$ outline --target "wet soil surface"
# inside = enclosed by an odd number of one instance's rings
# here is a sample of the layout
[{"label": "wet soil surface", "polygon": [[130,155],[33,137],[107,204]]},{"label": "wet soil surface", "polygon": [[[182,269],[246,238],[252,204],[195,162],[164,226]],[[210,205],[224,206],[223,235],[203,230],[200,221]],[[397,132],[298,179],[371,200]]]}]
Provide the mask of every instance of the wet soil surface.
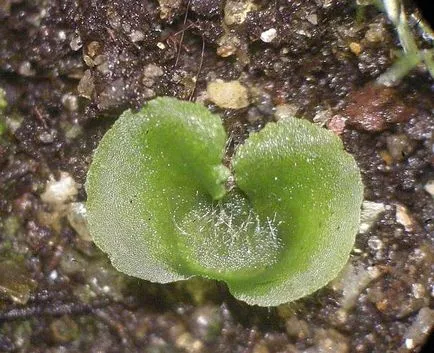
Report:
[{"label": "wet soil surface", "polygon": [[[0,352],[295,352],[416,352],[424,344],[434,323],[433,299],[434,175],[434,80],[421,68],[415,70],[394,88],[375,86],[374,79],[393,63],[399,49],[393,27],[374,6],[357,7],[354,0],[263,1],[177,0],[98,0],[1,0],[0,13]],[[282,116],[292,113],[324,125],[342,137],[347,150],[354,155],[362,171],[365,188],[365,208],[372,211],[358,236],[349,263],[337,280],[308,298],[275,308],[251,307],[232,298],[223,284],[199,279],[167,285],[158,285],[128,277],[114,270],[105,256],[92,244],[86,230],[82,207],[86,197],[83,186],[94,147],[121,112],[127,108],[137,109],[153,97],[163,95],[202,102],[221,116],[234,144],[241,143],[249,133]],[[238,81],[247,91],[248,103],[228,110],[207,94],[206,85],[218,79]]]}]

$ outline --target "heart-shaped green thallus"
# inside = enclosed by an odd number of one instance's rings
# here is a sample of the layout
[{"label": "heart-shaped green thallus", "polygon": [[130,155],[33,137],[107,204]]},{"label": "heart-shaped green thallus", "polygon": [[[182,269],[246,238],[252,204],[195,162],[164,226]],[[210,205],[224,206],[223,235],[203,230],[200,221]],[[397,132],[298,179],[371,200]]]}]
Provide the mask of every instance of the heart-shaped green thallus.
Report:
[{"label": "heart-shaped green thallus", "polygon": [[126,110],[106,134],[95,152],[86,183],[89,228],[95,243],[110,256],[114,266],[124,273],[155,282],[165,283],[188,278],[197,275],[225,281],[235,297],[251,304],[271,306],[294,300],[317,290],[334,278],[347,261],[358,228],[363,189],[358,168],[352,156],[344,151],[340,140],[330,132],[301,119],[292,118],[269,124],[260,132],[252,134],[245,144],[239,147],[231,164],[236,186],[227,192],[226,182],[231,173],[222,163],[227,137],[219,118],[200,105],[166,97],[150,101],[138,114]]}]

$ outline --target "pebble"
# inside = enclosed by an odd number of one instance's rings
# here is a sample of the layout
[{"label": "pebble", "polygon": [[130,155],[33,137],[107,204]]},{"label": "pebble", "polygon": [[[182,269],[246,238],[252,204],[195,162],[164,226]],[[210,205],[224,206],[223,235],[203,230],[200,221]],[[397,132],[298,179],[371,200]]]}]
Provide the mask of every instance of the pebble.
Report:
[{"label": "pebble", "polygon": [[243,1],[237,0],[227,0],[224,9],[224,20],[225,24],[230,26],[233,25],[239,25],[245,22],[247,15],[249,12],[257,9],[257,5],[254,4],[252,0],[247,0]]},{"label": "pebble", "polygon": [[49,131],[44,131],[38,134],[38,140],[45,144],[49,144],[53,142],[55,140],[57,132],[55,129],[53,129]]},{"label": "pebble", "polygon": [[368,240],[368,246],[373,250],[379,250],[383,248],[383,242],[376,236],[371,236]]},{"label": "pebble", "polygon": [[91,99],[92,94],[95,88],[95,86],[93,78],[90,70],[86,70],[83,75],[80,81],[79,82],[77,89],[79,93],[79,95],[88,99]]},{"label": "pebble", "polygon": [[34,76],[36,72],[35,71],[32,67],[31,63],[29,61],[25,61],[19,66],[18,71],[18,73],[23,76],[30,77],[30,76]]},{"label": "pebble", "polygon": [[387,32],[386,29],[383,24],[379,23],[373,23],[369,25],[369,28],[365,34],[365,38],[368,42],[373,43],[378,43],[383,41]]},{"label": "pebble", "polygon": [[186,332],[180,335],[176,340],[175,344],[177,348],[183,349],[185,352],[190,353],[199,353],[204,351],[204,347],[203,343],[199,340],[195,340],[190,333]]},{"label": "pebble", "polygon": [[143,72],[146,77],[154,78],[162,76],[164,73],[163,69],[160,67],[156,65],[151,63],[151,64],[146,65]]},{"label": "pebble", "polygon": [[26,304],[30,297],[30,292],[36,287],[36,283],[31,278],[24,264],[20,261],[5,260],[5,261],[0,262],[0,294],[9,297],[14,302],[22,305]]},{"label": "pebble", "polygon": [[331,110],[327,109],[323,110],[321,110],[317,112],[313,118],[313,122],[321,126],[324,126],[327,122],[331,120],[332,116],[332,114]]},{"label": "pebble", "polygon": [[415,230],[415,225],[411,215],[409,213],[408,209],[403,205],[397,204],[396,207],[396,218],[397,222],[404,226],[404,228],[407,232],[411,232]]},{"label": "pebble", "polygon": [[50,330],[54,340],[60,343],[66,343],[77,339],[80,333],[79,328],[77,324],[71,317],[67,316],[62,317],[54,320],[50,325]]},{"label": "pebble", "polygon": [[101,44],[97,41],[91,41],[87,46],[87,54],[92,58],[94,58],[100,52],[101,48]]},{"label": "pebble", "polygon": [[76,202],[70,204],[68,208],[67,218],[71,226],[83,240],[92,241],[92,239],[89,232],[87,223],[86,210],[84,203],[80,202]]},{"label": "pebble", "polygon": [[181,7],[183,1],[181,0],[158,0],[160,7],[160,18],[163,19],[168,20],[172,19],[173,16],[177,9]]},{"label": "pebble", "polygon": [[335,115],[328,120],[326,124],[328,129],[337,135],[341,135],[344,131],[346,126],[346,118],[339,115]]},{"label": "pebble", "polygon": [[164,72],[162,68],[156,65],[151,63],[144,67],[143,73],[144,77],[143,76],[142,82],[147,88],[152,87],[155,83],[155,79],[162,76]]},{"label": "pebble", "polygon": [[247,107],[249,104],[247,89],[240,82],[236,80],[232,81],[224,81],[219,79],[209,83],[207,87],[207,92],[209,99],[218,106],[222,108],[233,109],[239,109]]},{"label": "pebble", "polygon": [[299,319],[295,316],[291,316],[286,322],[285,325],[287,334],[291,337],[298,339],[296,340],[301,340],[305,339],[310,336],[311,336],[311,332],[309,326],[305,320]]},{"label": "pebble", "polygon": [[57,34],[59,39],[59,40],[64,41],[66,38],[66,32],[62,30],[60,30],[60,32],[59,30]]},{"label": "pebble", "polygon": [[70,44],[70,46],[73,51],[77,51],[82,48],[83,45],[81,37],[77,34],[71,39]]},{"label": "pebble", "polygon": [[433,180],[429,180],[425,185],[424,187],[425,191],[429,193],[430,195],[434,197],[434,178]]},{"label": "pebble", "polygon": [[313,14],[310,14],[306,16],[306,20],[310,22],[311,24],[316,25],[318,24],[318,15],[315,13],[311,13]]},{"label": "pebble", "polygon": [[360,225],[359,228],[359,232],[363,234],[367,232],[377,220],[382,213],[386,211],[386,208],[384,204],[370,201],[363,201],[362,205]]},{"label": "pebble", "polygon": [[396,89],[378,85],[368,84],[357,91],[355,91],[349,95],[348,102],[346,106],[340,114],[347,119],[347,123],[353,126],[359,130],[371,132],[380,132],[389,128],[391,124],[407,122],[416,112],[415,108],[406,104]]},{"label": "pebble", "polygon": [[360,44],[356,42],[351,42],[349,45],[351,52],[357,56],[361,53],[362,49]]},{"label": "pebble", "polygon": [[145,38],[145,37],[144,33],[138,30],[133,30],[129,35],[130,40],[134,43],[143,41]]},{"label": "pebble", "polygon": [[267,43],[271,43],[276,37],[277,36],[277,32],[275,28],[271,28],[261,33],[260,38],[263,42]]},{"label": "pebble", "polygon": [[225,33],[219,38],[217,42],[218,46],[217,51],[217,55],[221,56],[222,57],[228,57],[235,54],[240,46],[241,46],[241,42],[237,35],[233,33]]},{"label": "pebble", "polygon": [[78,110],[78,98],[77,96],[72,94],[73,93],[67,93],[62,96],[61,100],[64,107],[71,112]]},{"label": "pebble", "polygon": [[314,347],[311,347],[304,351],[306,353],[349,353],[349,348],[348,339],[343,335],[334,329],[327,329],[329,330],[322,329],[318,329],[315,335],[315,339],[316,343]]},{"label": "pebble", "polygon": [[66,172],[60,172],[60,180],[56,180],[52,175],[47,183],[45,190],[41,195],[41,200],[46,203],[53,206],[60,205],[64,204],[70,201],[77,195],[78,191],[78,185],[70,175]]},{"label": "pebble", "polygon": [[282,105],[277,105],[275,108],[274,116],[276,120],[292,118],[296,116],[299,110],[299,107],[295,105],[289,104],[280,104]]}]

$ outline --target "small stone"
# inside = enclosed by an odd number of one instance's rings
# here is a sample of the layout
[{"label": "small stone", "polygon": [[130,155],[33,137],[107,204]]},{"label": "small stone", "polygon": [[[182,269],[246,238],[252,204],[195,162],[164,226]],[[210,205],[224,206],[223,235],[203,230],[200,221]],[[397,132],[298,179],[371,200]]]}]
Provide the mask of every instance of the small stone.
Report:
[{"label": "small stone", "polygon": [[83,60],[88,67],[94,67],[95,65],[95,64],[92,58],[88,55],[83,55]]},{"label": "small stone", "polygon": [[91,99],[93,91],[94,91],[95,87],[94,81],[90,70],[86,70],[78,85],[77,89],[79,93],[79,95],[88,99]]},{"label": "small stone", "polygon": [[387,150],[383,150],[379,151],[379,153],[380,156],[386,164],[386,166],[389,166],[393,164],[393,158]]},{"label": "small stone", "polygon": [[385,36],[387,32],[386,29],[383,24],[378,23],[374,23],[369,25],[369,28],[365,34],[365,39],[369,42],[374,43],[378,43],[384,41]]},{"label": "small stone", "polygon": [[359,43],[355,42],[351,42],[349,45],[349,47],[352,53],[356,55],[357,57],[361,52],[361,45]]},{"label": "small stone", "polygon": [[107,56],[103,54],[99,54],[101,55],[98,55],[94,58],[93,63],[97,66],[104,64],[107,60]]},{"label": "small stone", "polygon": [[338,309],[335,314],[335,320],[338,325],[342,325],[346,323],[348,319],[348,312],[343,309]]},{"label": "small stone", "polygon": [[249,12],[257,9],[257,5],[254,4],[252,0],[227,0],[225,4],[224,11],[224,20],[225,24],[230,26],[233,25],[239,25],[245,22],[247,15]]},{"label": "small stone", "polygon": [[349,353],[349,349],[348,338],[340,333],[334,329],[318,329],[315,335],[315,349],[308,352],[327,353]]},{"label": "small stone", "polygon": [[368,239],[368,246],[373,250],[379,250],[383,248],[383,243],[377,236],[373,236]]},{"label": "small stone", "polygon": [[277,32],[275,28],[271,28],[261,33],[260,38],[263,42],[267,43],[271,43],[276,37],[277,36]]},{"label": "small stone", "polygon": [[145,88],[142,93],[143,98],[148,99],[150,99],[156,96],[156,95],[155,91],[149,88]]},{"label": "small stone", "polygon": [[285,325],[287,334],[291,337],[293,337],[297,339],[297,340],[301,340],[305,339],[310,336],[311,336],[311,332],[309,326],[305,320],[299,319],[295,316],[291,316],[286,322]]},{"label": "small stone", "polygon": [[77,324],[71,317],[67,316],[63,316],[62,318],[56,319],[50,324],[50,328],[53,339],[57,342],[62,343],[66,343],[77,339],[80,333],[79,328]]},{"label": "small stone", "polygon": [[64,129],[65,136],[66,140],[70,141],[73,140],[79,136],[83,133],[83,129],[80,125],[74,124],[67,124]]},{"label": "small stone", "polygon": [[190,333],[186,332],[184,333],[183,333],[176,339],[175,343],[176,347],[184,350],[188,353],[199,353],[204,351],[204,346],[202,342],[198,340],[195,340]]},{"label": "small stone", "polygon": [[45,144],[49,144],[53,142],[55,140],[56,134],[56,130],[52,129],[54,130],[46,131],[44,131],[38,134],[38,140]]},{"label": "small stone", "polygon": [[154,64],[148,64],[144,69],[144,78],[143,76],[142,82],[145,86],[149,88],[153,86],[155,83],[155,79],[163,75],[164,71],[158,66]]},{"label": "small stone", "polygon": [[77,51],[82,48],[83,44],[81,38],[78,34],[75,34],[71,41],[70,42],[70,46],[73,51]]},{"label": "small stone", "polygon": [[60,180],[56,180],[52,175],[47,183],[45,190],[41,195],[41,200],[46,203],[53,206],[61,205],[70,201],[77,195],[78,191],[78,185],[70,175],[66,172],[60,172]]},{"label": "small stone", "polygon": [[313,13],[308,15],[307,14],[306,19],[307,21],[314,25],[317,25],[318,23],[318,17],[316,13]]},{"label": "small stone", "polygon": [[64,41],[66,38],[66,32],[62,30],[60,30],[59,32],[58,30],[57,36],[58,34],[58,39],[62,41]]},{"label": "small stone", "polygon": [[143,41],[145,38],[145,37],[144,33],[138,30],[133,30],[129,35],[130,40],[134,43]]},{"label": "small stone", "polygon": [[25,267],[24,263],[10,260],[6,260],[1,262],[0,263],[0,293],[5,295],[18,304],[26,304],[29,299],[31,291],[36,288],[36,283],[31,279],[30,274]]},{"label": "small stone", "polygon": [[92,58],[94,58],[100,52],[101,48],[101,44],[97,41],[91,41],[87,46],[87,54]]},{"label": "small stone", "polygon": [[429,193],[430,195],[434,197],[434,178],[433,180],[429,180],[425,185],[424,187],[425,191]]},{"label": "small stone", "polygon": [[332,117],[327,122],[327,128],[335,134],[337,135],[341,135],[344,131],[346,126],[346,118],[339,115],[336,115]]},{"label": "small stone", "polygon": [[323,126],[327,124],[327,122],[329,122],[332,117],[332,112],[328,109],[324,109],[326,110],[321,110],[317,112],[313,118],[313,122],[321,126]]},{"label": "small stone", "polygon": [[382,203],[378,203],[370,201],[363,201],[362,206],[361,217],[359,229],[359,233],[366,233],[376,221],[382,213],[386,211],[386,206]]},{"label": "small stone", "polygon": [[217,81],[210,82],[207,87],[207,91],[209,99],[218,106],[222,108],[233,109],[239,109],[247,107],[249,104],[247,89],[238,80],[231,81],[215,80]]},{"label": "small stone", "polygon": [[67,93],[62,96],[61,100],[64,107],[71,112],[77,111],[78,109],[78,98],[77,96],[72,94],[73,93]]},{"label": "small stone", "polygon": [[237,51],[240,46],[241,46],[241,42],[239,38],[236,34],[228,32],[226,33],[225,33],[219,38],[217,42],[218,46],[217,51],[217,55],[221,56],[222,57],[228,57],[234,55]]},{"label": "small stone", "polygon": [[411,285],[412,291],[413,296],[417,299],[424,298],[426,291],[424,286],[420,283],[414,283]]},{"label": "small stone", "polygon": [[340,115],[347,119],[347,123],[359,130],[371,132],[380,132],[389,128],[391,124],[407,122],[416,112],[415,108],[407,105],[403,102],[403,99],[395,88],[381,86],[381,85],[369,84],[350,94],[347,105],[343,110]]},{"label": "small stone", "polygon": [[24,61],[19,67],[18,72],[20,75],[28,77],[33,76],[34,76],[36,72],[35,71],[32,67],[31,63],[28,61]]},{"label": "small stone", "polygon": [[91,262],[85,269],[86,273],[85,276],[88,286],[90,296],[100,296],[109,297],[117,301],[124,299],[124,292],[126,283],[124,275],[120,273],[110,266],[109,266],[107,262]]},{"label": "small stone", "polygon": [[92,241],[92,239],[88,230],[87,219],[86,209],[84,203],[80,202],[76,202],[70,204],[68,208],[67,218],[71,226],[83,240]]},{"label": "small stone", "polygon": [[409,213],[408,209],[405,206],[398,204],[396,206],[396,218],[397,222],[404,226],[404,229],[408,232],[413,232],[415,229],[415,224],[412,217]]},{"label": "small stone", "polygon": [[171,20],[175,13],[177,9],[179,9],[182,5],[182,0],[158,0],[160,7],[160,18],[164,20]]},{"label": "small stone", "polygon": [[146,65],[143,71],[145,77],[156,78],[162,76],[164,73],[163,69],[160,67],[156,65],[151,63],[151,64]]},{"label": "small stone", "polygon": [[292,118],[296,116],[298,112],[299,108],[295,105],[289,104],[280,104],[275,107],[275,110],[274,115],[276,119],[276,120]]}]

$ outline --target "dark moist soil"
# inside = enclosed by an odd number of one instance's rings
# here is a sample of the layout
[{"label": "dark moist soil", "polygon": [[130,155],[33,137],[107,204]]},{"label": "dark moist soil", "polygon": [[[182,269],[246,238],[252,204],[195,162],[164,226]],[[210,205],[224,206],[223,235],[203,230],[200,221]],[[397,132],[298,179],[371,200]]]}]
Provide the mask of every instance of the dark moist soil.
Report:
[{"label": "dark moist soil", "polygon": [[[0,5],[0,84],[8,105],[0,110],[0,218],[0,352],[249,352],[253,353],[294,352],[417,352],[429,334],[434,322],[433,299],[434,220],[433,179],[434,82],[422,67],[414,71],[395,88],[375,87],[374,79],[393,63],[398,46],[393,26],[373,7],[357,8],[354,0],[243,1],[252,6],[242,23],[222,24],[235,21],[228,14],[236,2],[215,0],[108,0],[1,0]],[[87,199],[83,187],[93,149],[122,110],[140,107],[153,97],[165,95],[200,101],[220,114],[235,144],[280,114],[294,114],[324,124],[339,135],[362,169],[366,200],[384,208],[368,230],[359,234],[348,266],[337,280],[309,297],[277,308],[251,307],[232,298],[223,284],[199,279],[162,286],[127,277],[113,269],[106,258],[88,239],[79,213],[72,211]],[[250,106],[240,109],[224,109],[210,103],[206,96],[206,84],[217,79],[240,81],[248,89]],[[47,190],[56,181],[71,182],[72,191],[63,199],[53,201]],[[274,27],[276,37],[265,43],[260,34]]]}]

